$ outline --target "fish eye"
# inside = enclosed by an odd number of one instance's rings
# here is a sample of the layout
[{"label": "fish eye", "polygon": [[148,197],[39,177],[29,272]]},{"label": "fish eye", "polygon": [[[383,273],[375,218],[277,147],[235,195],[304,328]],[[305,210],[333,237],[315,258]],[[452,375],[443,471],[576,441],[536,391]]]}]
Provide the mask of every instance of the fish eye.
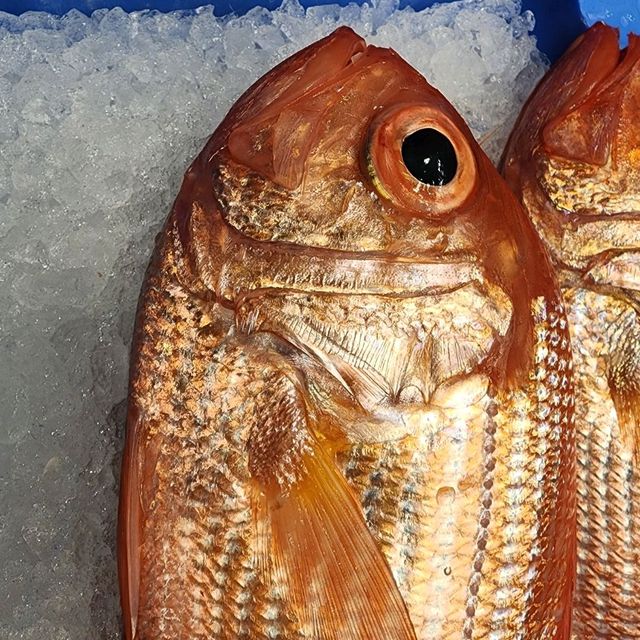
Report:
[{"label": "fish eye", "polygon": [[452,181],[456,174],[458,165],[457,157],[453,144],[444,134],[434,128],[422,128],[406,136],[402,143],[402,158],[406,167],[413,176],[423,184],[434,186],[443,186]]},{"label": "fish eye", "polygon": [[478,184],[478,174],[474,148],[472,147],[470,134],[464,130],[462,120],[457,124],[455,112],[449,112],[424,103],[400,103],[380,112],[371,123],[364,151],[364,160],[373,189],[396,209],[408,215],[432,218],[439,218],[454,211],[468,199]]}]

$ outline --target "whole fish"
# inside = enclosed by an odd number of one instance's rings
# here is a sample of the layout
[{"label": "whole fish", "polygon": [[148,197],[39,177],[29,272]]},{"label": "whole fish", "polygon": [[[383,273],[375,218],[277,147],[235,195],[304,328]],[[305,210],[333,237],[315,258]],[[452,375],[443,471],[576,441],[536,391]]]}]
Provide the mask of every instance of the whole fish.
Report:
[{"label": "whole fish", "polygon": [[450,103],[393,51],[368,45],[350,29],[342,28],[275,67],[240,98],[189,169],[149,266],[139,308],[134,344],[119,523],[120,580],[126,638],[139,640],[250,639],[311,640],[568,639],[575,554],[575,500],[572,368],[568,330],[560,295],[543,248],[523,211]]},{"label": "whole fish", "polygon": [[504,176],[520,197],[550,253],[557,270],[569,314],[575,368],[578,469],[578,562],[573,635],[578,640],[640,638],[640,393],[640,39],[631,34],[627,50],[619,51],[617,30],[597,23],[573,45],[542,81],[521,113],[503,158]]}]

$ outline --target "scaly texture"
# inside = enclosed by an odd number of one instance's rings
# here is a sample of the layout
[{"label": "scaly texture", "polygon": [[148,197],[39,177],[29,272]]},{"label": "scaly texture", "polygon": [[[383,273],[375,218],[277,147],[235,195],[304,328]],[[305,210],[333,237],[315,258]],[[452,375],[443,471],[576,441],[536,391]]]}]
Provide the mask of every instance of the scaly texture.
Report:
[{"label": "scaly texture", "polygon": [[[266,584],[260,575],[253,550],[257,533],[252,525],[248,480],[249,472],[245,447],[256,406],[253,401],[269,382],[269,373],[262,365],[250,367],[250,357],[241,345],[217,345],[215,337],[207,336],[207,326],[202,328],[202,311],[177,291],[174,283],[162,274],[149,282],[149,294],[140,314],[140,358],[132,391],[137,400],[137,411],[146,418],[139,436],[150,452],[135,463],[155,469],[152,481],[138,490],[145,521],[139,562],[150,569],[141,573],[139,608],[143,613],[136,631],[138,638],[217,638],[226,639],[281,637],[293,640],[303,635],[297,634],[277,585]],[[226,416],[223,422],[211,419],[215,416]]]},{"label": "scaly texture", "polygon": [[[639,333],[637,313],[625,302],[584,289],[567,289],[566,296],[573,336],[576,385],[577,423],[582,426],[577,432],[578,466],[578,572],[576,601],[584,612],[576,616],[574,632],[576,638],[618,638],[626,640],[640,637],[640,612],[637,589],[640,579],[640,490],[633,445],[625,441],[610,390],[613,356],[624,337]],[[615,331],[622,324],[622,332]]]}]

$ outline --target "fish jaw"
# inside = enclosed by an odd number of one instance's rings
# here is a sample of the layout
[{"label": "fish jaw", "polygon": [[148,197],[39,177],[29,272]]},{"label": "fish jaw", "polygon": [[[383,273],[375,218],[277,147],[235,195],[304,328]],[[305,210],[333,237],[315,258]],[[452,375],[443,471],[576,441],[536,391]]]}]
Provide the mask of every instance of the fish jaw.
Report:
[{"label": "fish jaw", "polygon": [[620,51],[617,30],[596,22],[550,70],[540,83],[524,107],[507,144],[501,163],[501,170],[511,187],[521,198],[529,215],[550,252],[555,264],[583,273],[589,269],[592,261],[601,260],[605,255],[637,250],[640,231],[636,213],[640,210],[640,171],[639,167],[640,131],[637,114],[640,109],[640,40],[633,35],[626,50]]}]

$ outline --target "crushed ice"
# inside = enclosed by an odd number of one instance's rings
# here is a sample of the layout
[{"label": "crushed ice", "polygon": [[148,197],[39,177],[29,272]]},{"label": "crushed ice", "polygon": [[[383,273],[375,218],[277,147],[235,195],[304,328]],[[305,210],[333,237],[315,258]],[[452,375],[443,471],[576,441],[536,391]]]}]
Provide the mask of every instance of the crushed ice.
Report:
[{"label": "crushed ice", "polygon": [[6,640],[75,640],[120,638],[114,547],[119,458],[122,445],[128,352],[137,297],[154,236],[167,213],[186,166],[236,98],[251,83],[280,60],[346,22],[375,44],[394,47],[456,105],[479,137],[489,133],[494,154],[526,94],[545,68],[531,35],[533,16],[512,0],[461,1],[415,13],[411,8],[400,11],[392,0],[382,0],[371,5],[321,6],[305,10],[293,0],[274,12],[256,8],[244,17],[215,18],[211,6],[188,13],[97,11],[89,18],[75,10],[60,18],[37,12],[17,17],[0,12],[0,590],[0,637]]}]

